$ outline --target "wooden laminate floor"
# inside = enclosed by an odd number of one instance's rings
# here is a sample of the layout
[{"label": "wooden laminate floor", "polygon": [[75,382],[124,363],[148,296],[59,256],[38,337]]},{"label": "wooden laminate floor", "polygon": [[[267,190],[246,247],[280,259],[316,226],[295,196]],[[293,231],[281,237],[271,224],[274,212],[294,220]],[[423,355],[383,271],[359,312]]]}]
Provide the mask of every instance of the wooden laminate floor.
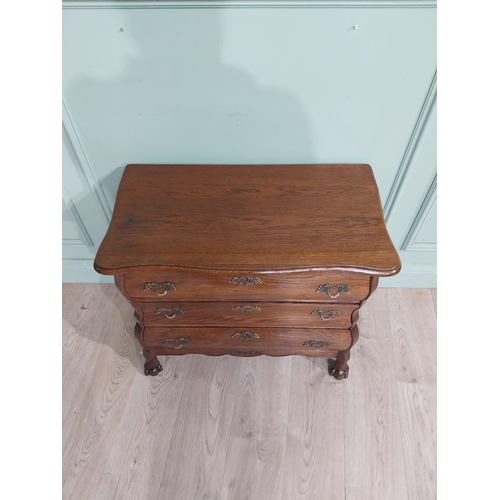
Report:
[{"label": "wooden laminate floor", "polygon": [[140,344],[133,334],[133,310],[113,285],[64,284],[63,297],[63,500],[380,500],[423,500],[436,498],[436,290],[424,289],[378,289],[361,310],[359,341],[352,350],[349,379],[340,382],[327,375],[326,360],[296,356],[279,358],[208,357],[197,355],[160,358],[165,370],[157,377],[144,377]]}]

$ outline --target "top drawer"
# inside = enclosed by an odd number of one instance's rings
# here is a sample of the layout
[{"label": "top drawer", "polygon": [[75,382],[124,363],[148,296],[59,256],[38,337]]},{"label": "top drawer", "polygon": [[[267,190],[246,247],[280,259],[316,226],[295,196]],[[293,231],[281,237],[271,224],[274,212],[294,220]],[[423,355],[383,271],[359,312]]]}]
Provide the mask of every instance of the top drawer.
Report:
[{"label": "top drawer", "polygon": [[368,296],[370,276],[362,273],[317,271],[266,273],[249,273],[239,274],[224,272],[213,272],[197,270],[168,270],[160,271],[129,273],[124,275],[124,285],[126,290],[134,299],[139,301],[202,300],[261,300],[284,301],[290,300],[324,302],[354,302],[363,300]]}]

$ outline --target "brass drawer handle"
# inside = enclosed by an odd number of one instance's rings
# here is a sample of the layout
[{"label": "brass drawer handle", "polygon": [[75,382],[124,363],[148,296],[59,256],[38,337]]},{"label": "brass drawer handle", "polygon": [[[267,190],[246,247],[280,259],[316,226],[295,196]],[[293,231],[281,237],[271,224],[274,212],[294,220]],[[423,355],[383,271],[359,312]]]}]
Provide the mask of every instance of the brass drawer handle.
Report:
[{"label": "brass drawer handle", "polygon": [[234,284],[236,284],[244,286],[249,286],[254,284],[258,284],[263,283],[261,279],[257,277],[247,277],[249,276],[238,277],[234,276],[229,282],[229,283]]},{"label": "brass drawer handle", "polygon": [[[183,337],[176,339],[164,339],[163,343],[166,344],[171,344],[171,346],[175,348],[173,349],[178,349],[182,348],[184,344],[189,343],[189,339],[187,338],[181,338]],[[178,346],[173,344],[178,343]]]},{"label": "brass drawer handle", "polygon": [[252,311],[260,311],[261,309],[260,307],[256,306],[236,306],[232,308],[232,310],[237,311],[249,312]]},{"label": "brass drawer handle", "polygon": [[340,316],[340,311],[336,310],[315,310],[311,312],[311,315],[315,316],[319,316],[322,320],[326,321],[330,320],[333,316]]},{"label": "brass drawer handle", "polygon": [[163,308],[158,308],[155,312],[155,314],[162,314],[169,319],[171,319],[175,318],[177,314],[182,314],[185,312],[180,308],[173,308],[169,309]]},{"label": "brass drawer handle", "polygon": [[[324,284],[319,286],[316,292],[319,293],[326,293],[329,297],[333,299],[337,298],[340,294],[341,292],[345,292],[349,293],[349,287],[346,285],[336,285]],[[337,292],[335,295],[331,295],[329,291],[336,288]]]},{"label": "brass drawer handle", "polygon": [[244,332],[238,332],[233,335],[232,334],[232,338],[236,338],[244,340],[258,339],[260,338],[258,334],[252,332],[246,331],[242,331]]},{"label": "brass drawer handle", "polygon": [[[147,282],[144,287],[144,291],[151,290],[153,290],[158,296],[162,296],[166,294],[167,294],[168,291],[177,289],[174,283],[166,282],[161,283],[153,282]],[[163,292],[160,293],[158,289],[163,289]]]},{"label": "brass drawer handle", "polygon": [[322,349],[324,347],[328,347],[332,344],[330,342],[322,341],[315,341],[309,340],[311,341],[307,341],[302,345],[311,347],[313,350],[318,351]]}]

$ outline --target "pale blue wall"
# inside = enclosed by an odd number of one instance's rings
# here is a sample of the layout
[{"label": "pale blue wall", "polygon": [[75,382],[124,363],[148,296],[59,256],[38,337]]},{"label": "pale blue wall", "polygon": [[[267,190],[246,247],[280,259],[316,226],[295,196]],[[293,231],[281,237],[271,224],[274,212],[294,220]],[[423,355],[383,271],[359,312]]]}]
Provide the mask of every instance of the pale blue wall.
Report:
[{"label": "pale blue wall", "polygon": [[[123,167],[128,163],[366,163],[372,164],[388,216],[388,227],[404,262],[408,262],[411,273],[399,275],[398,286],[435,286],[435,243],[433,236],[435,190],[429,199],[429,188],[436,171],[435,138],[436,11],[434,2],[405,1],[352,2],[296,2],[292,1],[242,2],[101,2],[63,2],[63,88],[65,136],[64,181],[67,195],[65,212],[64,277],[70,281],[95,281],[101,278],[88,267],[106,228]],[[81,200],[71,206],[73,196]]]}]

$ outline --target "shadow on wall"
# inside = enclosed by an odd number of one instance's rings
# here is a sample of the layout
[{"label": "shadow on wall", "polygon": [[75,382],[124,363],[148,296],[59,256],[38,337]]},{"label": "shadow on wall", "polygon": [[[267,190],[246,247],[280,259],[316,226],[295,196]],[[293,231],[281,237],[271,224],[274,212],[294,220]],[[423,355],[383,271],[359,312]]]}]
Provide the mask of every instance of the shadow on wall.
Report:
[{"label": "shadow on wall", "polygon": [[[120,72],[108,80],[97,77],[82,57],[80,76],[64,89],[66,101],[95,174],[102,186],[109,203],[113,207],[120,178],[127,163],[309,163],[313,161],[307,118],[303,108],[293,95],[280,89],[259,86],[249,73],[222,63],[224,42],[222,26],[224,10],[218,9],[126,9],[121,11],[105,10],[88,11],[84,17],[69,16],[67,28],[68,37],[78,36],[71,31],[73,27],[88,32],[89,37],[85,42],[90,52],[86,61],[95,56],[97,64],[113,63],[121,37],[134,47],[133,54]],[[67,48],[66,59],[71,60],[74,45]],[[270,43],[266,57],[272,55],[273,47]],[[81,63],[73,60],[73,69]]]}]

